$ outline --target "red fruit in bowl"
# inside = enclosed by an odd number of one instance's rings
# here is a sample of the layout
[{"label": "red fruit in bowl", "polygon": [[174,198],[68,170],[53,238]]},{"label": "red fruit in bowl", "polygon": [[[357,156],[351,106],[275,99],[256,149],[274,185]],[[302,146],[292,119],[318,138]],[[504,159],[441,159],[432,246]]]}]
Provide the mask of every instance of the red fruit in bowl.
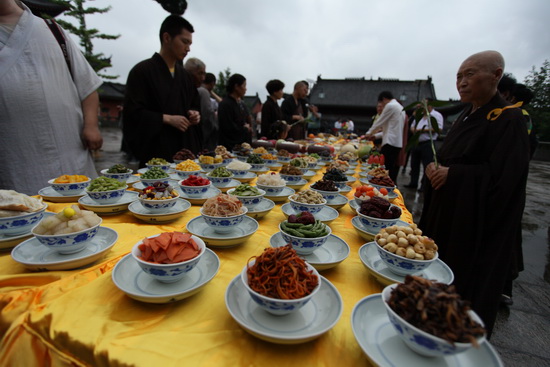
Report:
[{"label": "red fruit in bowl", "polygon": [[297,223],[297,216],[295,214],[291,214],[290,216],[289,214],[288,221],[290,223]]}]

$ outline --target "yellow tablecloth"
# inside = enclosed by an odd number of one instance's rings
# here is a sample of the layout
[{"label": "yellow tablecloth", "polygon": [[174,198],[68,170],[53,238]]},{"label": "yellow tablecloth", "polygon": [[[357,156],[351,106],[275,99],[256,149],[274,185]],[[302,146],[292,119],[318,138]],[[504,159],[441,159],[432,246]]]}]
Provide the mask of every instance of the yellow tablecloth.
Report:
[{"label": "yellow tablecloth", "polygon": [[[103,226],[116,230],[119,236],[118,241],[103,259],[83,269],[67,271],[32,272],[13,260],[8,252],[0,255],[0,333],[3,337],[0,346],[0,366],[130,366],[318,366],[363,366],[371,364],[354,338],[350,320],[352,309],[359,300],[368,295],[380,292],[383,287],[368,273],[357,254],[364,242],[350,223],[355,214],[347,204],[339,210],[340,216],[330,224],[334,234],[345,240],[351,248],[350,256],[336,267],[320,273],[336,286],[342,297],[344,310],[339,322],[329,331],[313,341],[297,345],[277,345],[260,340],[244,331],[231,317],[225,305],[224,296],[228,284],[241,270],[248,258],[261,253],[269,244],[270,236],[279,231],[276,225],[285,219],[279,203],[268,215],[259,220],[260,228],[248,241],[236,247],[224,249],[213,248],[221,262],[219,271],[215,278],[196,295],[178,302],[158,305],[138,302],[128,297],[112,283],[111,274],[113,267],[141,238],[167,231],[185,231],[185,225],[191,219],[199,215],[199,206],[193,206],[178,219],[165,225],[152,225],[140,221],[127,212],[116,216],[103,216]],[[403,208],[403,221],[412,222],[412,217],[403,204],[401,193],[394,203]],[[49,203],[48,211],[57,212],[69,204]],[[310,182],[320,179],[320,171]],[[347,196],[352,199],[353,189]]]}]

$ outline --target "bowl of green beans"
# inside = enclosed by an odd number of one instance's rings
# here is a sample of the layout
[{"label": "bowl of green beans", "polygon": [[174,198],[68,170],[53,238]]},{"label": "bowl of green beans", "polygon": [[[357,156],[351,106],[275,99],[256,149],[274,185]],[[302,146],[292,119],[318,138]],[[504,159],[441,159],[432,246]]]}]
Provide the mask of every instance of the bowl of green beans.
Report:
[{"label": "bowl of green beans", "polygon": [[166,184],[170,184],[170,177],[168,173],[160,168],[156,167],[152,167],[154,168],[150,168],[140,176],[140,180],[147,186],[149,186],[159,181]]},{"label": "bowl of green beans", "polygon": [[86,188],[86,192],[90,198],[99,204],[106,205],[115,203],[121,199],[125,192],[128,187],[125,183],[109,177],[102,176],[91,180],[90,185]]},{"label": "bowl of green beans", "polygon": [[288,221],[281,222],[279,225],[279,229],[283,238],[286,243],[289,243],[296,252],[301,255],[307,255],[312,253],[325,244],[332,232],[330,227],[319,220],[315,220],[314,224],[296,223],[291,223]]}]

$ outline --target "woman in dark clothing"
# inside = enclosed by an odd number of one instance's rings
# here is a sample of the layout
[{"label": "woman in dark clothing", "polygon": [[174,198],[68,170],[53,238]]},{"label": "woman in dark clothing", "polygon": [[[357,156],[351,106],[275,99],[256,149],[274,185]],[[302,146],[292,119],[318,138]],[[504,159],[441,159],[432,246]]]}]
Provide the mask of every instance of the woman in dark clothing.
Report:
[{"label": "woman in dark clothing", "polygon": [[219,143],[230,150],[236,145],[245,142],[251,143],[251,127],[248,121],[248,113],[242,102],[242,99],[246,92],[246,78],[239,74],[233,74],[228,80],[226,89],[229,94],[221,100],[218,107],[218,117],[220,132]]},{"label": "woman in dark clothing", "polygon": [[261,119],[261,135],[269,139],[277,139],[277,137],[272,135],[271,131],[271,127],[276,121],[283,120],[283,115],[280,107],[276,101],[283,97],[284,82],[277,80],[271,80],[266,84],[266,88],[269,94],[262,108]]}]

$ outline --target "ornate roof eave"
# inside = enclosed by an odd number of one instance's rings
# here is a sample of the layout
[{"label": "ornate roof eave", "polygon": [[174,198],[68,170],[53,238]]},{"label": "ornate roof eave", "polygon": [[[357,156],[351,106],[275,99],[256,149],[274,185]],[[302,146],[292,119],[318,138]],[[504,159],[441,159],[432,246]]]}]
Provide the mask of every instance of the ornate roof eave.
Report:
[{"label": "ornate roof eave", "polygon": [[59,15],[70,8],[68,2],[56,2],[48,0],[22,0],[23,3],[29,7],[33,14],[40,17],[44,17],[44,15],[51,17],[55,17]]}]

